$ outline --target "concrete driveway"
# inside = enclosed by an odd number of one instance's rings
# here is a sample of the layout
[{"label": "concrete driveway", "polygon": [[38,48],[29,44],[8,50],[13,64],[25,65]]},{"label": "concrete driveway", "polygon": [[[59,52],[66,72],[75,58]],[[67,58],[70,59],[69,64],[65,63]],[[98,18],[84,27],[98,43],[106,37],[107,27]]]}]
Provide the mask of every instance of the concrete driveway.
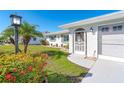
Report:
[{"label": "concrete driveway", "polygon": [[124,63],[122,62],[117,62],[105,60],[99,59],[94,65],[89,72],[82,81],[82,83],[124,83]]}]

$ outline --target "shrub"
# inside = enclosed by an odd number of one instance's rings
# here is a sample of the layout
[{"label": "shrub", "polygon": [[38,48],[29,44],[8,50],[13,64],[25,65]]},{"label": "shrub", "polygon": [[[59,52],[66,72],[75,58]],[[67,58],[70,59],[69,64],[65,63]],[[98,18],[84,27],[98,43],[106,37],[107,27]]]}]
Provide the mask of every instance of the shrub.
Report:
[{"label": "shrub", "polygon": [[44,45],[49,45],[49,42],[46,40],[41,40],[41,44]]},{"label": "shrub", "polygon": [[65,49],[69,49],[69,44],[65,45],[64,46]]},{"label": "shrub", "polygon": [[21,82],[21,83],[36,82],[34,83],[43,82],[48,82],[47,79],[47,72],[45,68],[47,66],[47,62],[46,62],[48,58],[48,55],[46,54],[42,54],[34,56],[32,55],[34,54],[16,54],[18,55],[13,54],[11,55],[1,55],[0,58],[0,82],[18,82],[16,83]]}]

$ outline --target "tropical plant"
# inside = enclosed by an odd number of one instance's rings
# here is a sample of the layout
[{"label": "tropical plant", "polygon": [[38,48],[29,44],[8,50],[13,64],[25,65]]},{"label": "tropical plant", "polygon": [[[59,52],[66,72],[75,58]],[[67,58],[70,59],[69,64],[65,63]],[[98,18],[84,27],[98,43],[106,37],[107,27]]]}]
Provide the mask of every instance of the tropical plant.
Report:
[{"label": "tropical plant", "polygon": [[14,32],[14,28],[11,28],[9,27],[5,29],[1,34],[0,39],[3,40],[8,40],[8,38],[13,45],[14,43],[14,38],[13,40]]},{"label": "tropical plant", "polygon": [[31,39],[31,38],[36,37],[43,37],[42,33],[38,31],[37,30],[37,25],[32,25],[27,22],[23,22],[23,23],[20,28],[19,31],[19,32],[22,37],[22,42],[24,46],[24,53],[28,52],[27,51],[28,45]]},{"label": "tropical plant", "polygon": [[[31,38],[38,37],[43,37],[42,33],[38,31],[37,30],[37,25],[32,25],[27,22],[23,22],[23,23],[19,29],[19,38],[20,36],[22,38],[22,42],[24,46],[24,53],[28,52],[27,51],[28,45],[31,39]],[[15,42],[13,38],[14,36],[14,28],[9,28],[11,27],[7,28],[1,33],[0,39],[4,40],[8,40],[8,38],[10,42],[14,45],[15,45]],[[21,51],[20,48],[19,51]]]},{"label": "tropical plant", "polygon": [[3,44],[4,40],[4,37],[0,36],[0,44]]},{"label": "tropical plant", "polygon": [[[0,40],[1,41],[8,41],[15,46],[14,35],[14,28],[10,27],[8,27],[1,33]],[[19,51],[21,52],[20,48]]]}]

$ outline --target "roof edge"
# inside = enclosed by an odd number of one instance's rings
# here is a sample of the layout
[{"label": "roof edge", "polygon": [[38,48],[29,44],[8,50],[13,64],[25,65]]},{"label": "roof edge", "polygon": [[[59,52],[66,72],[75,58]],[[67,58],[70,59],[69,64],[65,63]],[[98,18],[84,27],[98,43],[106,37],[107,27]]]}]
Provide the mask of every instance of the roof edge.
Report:
[{"label": "roof edge", "polygon": [[49,35],[53,35],[64,34],[69,33],[69,30],[60,30],[62,31],[53,32],[45,34],[46,36]]},{"label": "roof edge", "polygon": [[[86,19],[74,22],[65,24],[64,25],[60,25],[59,27],[65,29],[70,28],[72,26],[77,24],[77,25],[81,23],[85,24],[88,23],[86,24],[90,23],[89,24],[93,22],[93,21],[97,21],[100,20],[103,21],[107,18],[112,16],[116,16],[120,14],[124,14],[124,11],[117,11],[119,12],[115,12],[107,14],[106,14],[99,16],[93,17]],[[120,15],[120,17],[121,17],[121,16]],[[101,20],[101,19],[102,19],[103,20]],[[94,22],[94,23],[95,23],[96,22]]]}]

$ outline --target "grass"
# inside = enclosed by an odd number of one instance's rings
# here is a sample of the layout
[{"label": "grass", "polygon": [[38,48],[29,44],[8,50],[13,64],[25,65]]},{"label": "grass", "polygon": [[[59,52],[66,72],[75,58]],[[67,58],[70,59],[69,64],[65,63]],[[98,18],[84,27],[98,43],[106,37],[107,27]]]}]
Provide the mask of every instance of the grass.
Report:
[{"label": "grass", "polygon": [[[48,72],[48,82],[55,83],[64,83],[79,82],[82,80],[82,75],[85,75],[87,73],[88,69],[84,68],[72,63],[67,59],[68,53],[64,52],[57,48],[51,48],[39,45],[30,45],[28,48],[28,52],[32,53],[35,52],[40,52],[47,53],[49,55],[48,64],[47,68],[46,68]],[[5,45],[7,46],[0,46],[0,54],[3,53],[10,53],[10,54],[14,52],[14,46],[10,45]],[[20,45],[21,50],[24,47]]]}]

